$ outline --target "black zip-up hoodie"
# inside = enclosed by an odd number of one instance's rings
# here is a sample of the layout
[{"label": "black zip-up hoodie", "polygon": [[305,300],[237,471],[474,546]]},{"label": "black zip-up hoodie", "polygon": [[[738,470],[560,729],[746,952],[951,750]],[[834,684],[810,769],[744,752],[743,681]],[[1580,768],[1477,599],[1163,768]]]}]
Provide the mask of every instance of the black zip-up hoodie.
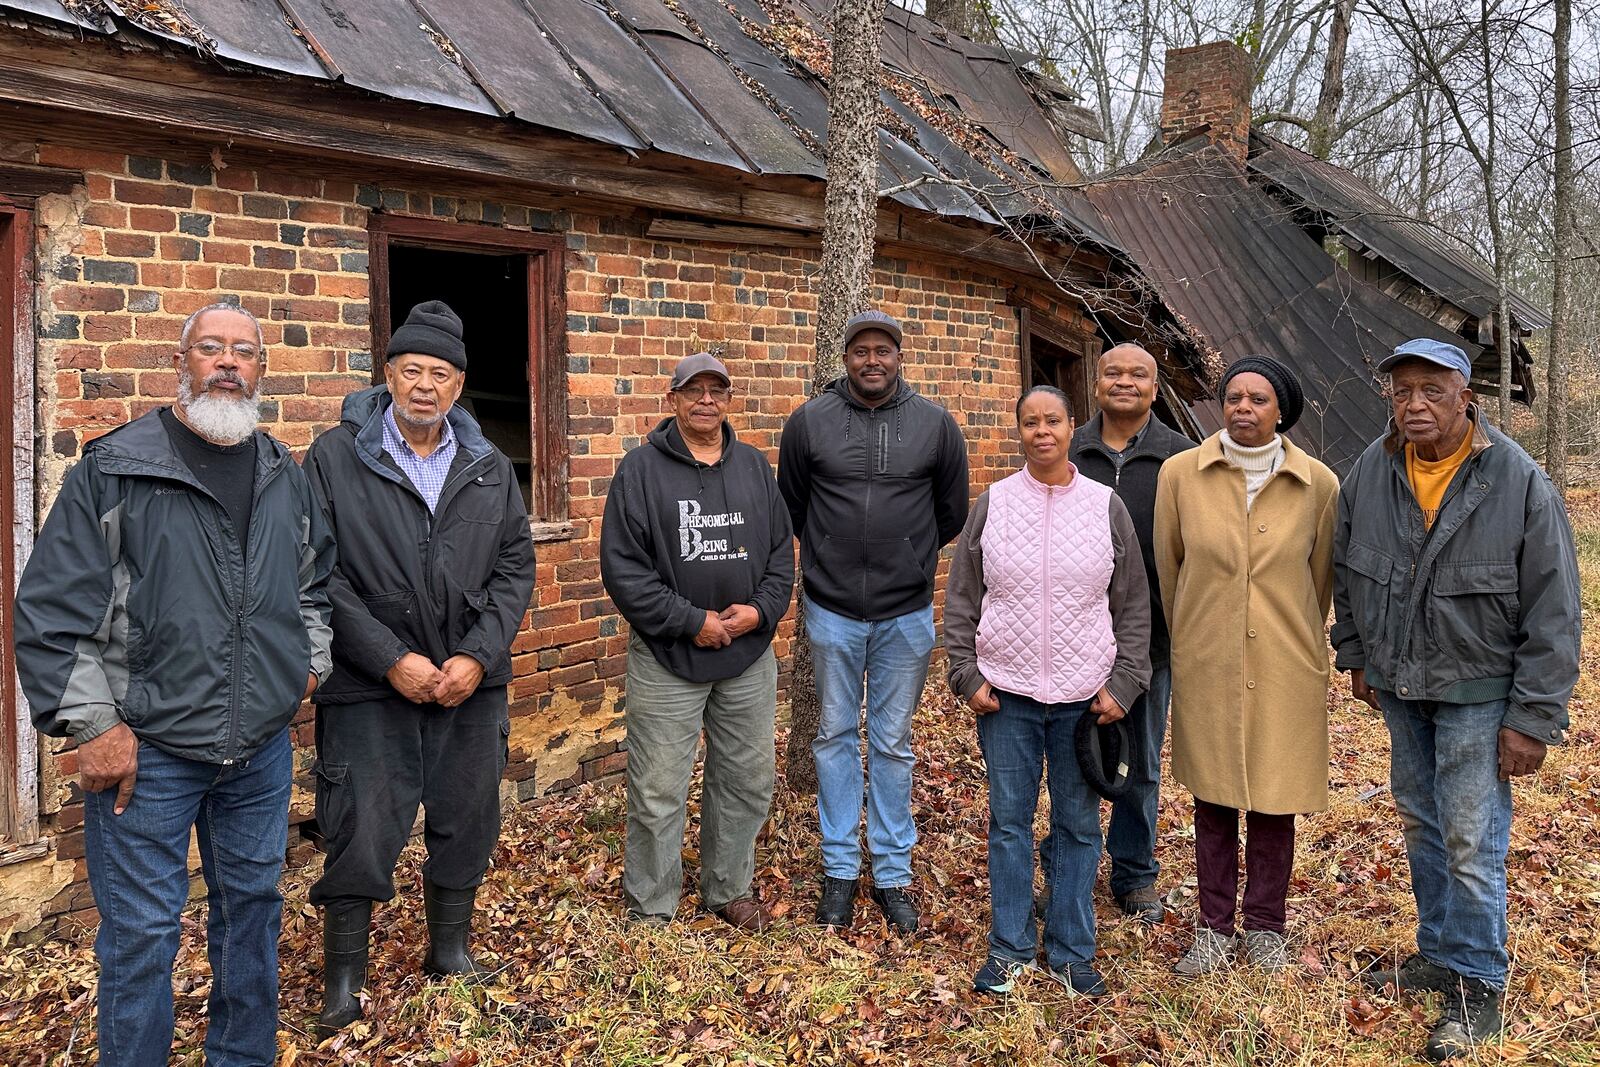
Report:
[{"label": "black zip-up hoodie", "polygon": [[341,424],[317,437],[306,454],[304,469],[339,546],[338,566],[329,584],[333,603],[333,674],[313,697],[320,706],[399,697],[384,675],[408,651],[420,653],[438,665],[457,653],[470,655],[485,667],[480,687],[507,685],[512,675],[509,649],[528,607],[534,580],[534,555],[523,497],[509,459],[486,439],[474,419],[458,405],[446,414],[459,445],[434,512],[383,447],[383,412],[393,400],[384,385],[350,394],[343,403]]},{"label": "black zip-up hoodie", "polygon": [[[668,417],[620,461],[607,495],[601,537],[601,580],[617,608],[665,669],[687,681],[700,683],[738,677],[764,653],[789,605],[795,580],[790,520],[764,454],[737,441],[729,424],[723,423],[723,455],[715,465],[693,459],[673,418]],[[719,650],[694,645],[707,611],[718,612],[734,604],[751,604],[761,617],[757,627]]]},{"label": "black zip-up hoodie", "polygon": [[1161,465],[1170,457],[1194,447],[1196,443],[1165,425],[1152,414],[1130,448],[1119,456],[1104,445],[1102,434],[1103,415],[1097,412],[1089,421],[1075,430],[1070,445],[1070,459],[1084,475],[1113,489],[1128,509],[1141,549],[1151,595],[1150,657],[1153,667],[1166,667],[1170,656],[1170,642],[1154,560],[1153,527],[1157,481]]},{"label": "black zip-up hoodie", "polygon": [[893,398],[873,409],[861,404],[850,392],[847,378],[839,378],[791,414],[781,436],[778,481],[800,541],[805,595],[827,610],[861,620],[884,620],[919,610],[931,603],[939,551],[962,531],[969,508],[968,464],[964,438],[948,410],[921,395],[902,379]]}]

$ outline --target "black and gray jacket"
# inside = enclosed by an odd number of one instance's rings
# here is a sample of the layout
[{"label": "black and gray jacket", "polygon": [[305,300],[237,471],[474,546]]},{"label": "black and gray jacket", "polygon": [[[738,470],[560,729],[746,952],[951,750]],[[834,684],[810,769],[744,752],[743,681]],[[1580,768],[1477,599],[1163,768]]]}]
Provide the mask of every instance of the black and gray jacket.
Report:
[{"label": "black and gray jacket", "polygon": [[321,706],[397,696],[384,675],[406,652],[417,652],[439,665],[455,654],[468,654],[485,667],[481,686],[507,685],[512,673],[509,650],[529,605],[534,579],[534,556],[524,499],[509,459],[485,438],[475,420],[457,405],[447,413],[459,446],[434,512],[383,447],[383,413],[392,399],[385,385],[354,392],[344,400],[341,424],[320,435],[308,450],[304,468],[340,547],[339,564],[329,584],[333,606],[333,675],[313,698]]},{"label": "black and gray jacket", "polygon": [[1473,441],[1469,456],[1449,485],[1433,528],[1427,529],[1406,472],[1402,435],[1396,428],[1366,449],[1342,484],[1334,550],[1335,622],[1331,637],[1339,670],[1364,669],[1366,683],[1404,699],[1462,704],[1508,699],[1503,726],[1551,745],[1563,741],[1568,722],[1567,705],[1578,678],[1581,631],[1581,596],[1574,544],[1564,504],[1545,474],[1517,444],[1484,421],[1473,407]]},{"label": "black and gray jacket", "polygon": [[15,643],[19,675],[39,731],[84,742],[125,721],[138,738],[179,758],[224,765],[246,758],[290,723],[311,673],[325,680],[330,671],[329,578],[335,562],[333,542],[301,469],[282,445],[264,432],[256,433],[256,466],[247,555],[224,507],[196,479],[175,450],[156,410],[86,445],[82,460],[69,472],[33,549],[15,600]]},{"label": "black and gray jacket", "polygon": [[842,377],[796,409],[782,430],[777,478],[800,543],[805,595],[827,610],[860,620],[884,620],[919,610],[931,603],[939,551],[961,533],[969,508],[968,463],[964,438],[950,413],[902,380],[894,397],[873,409],[854,399]]},{"label": "black and gray jacket", "polygon": [[1153,667],[1166,667],[1170,657],[1170,641],[1155,569],[1153,529],[1156,489],[1160,468],[1167,458],[1196,446],[1196,442],[1166,426],[1152,414],[1128,450],[1118,455],[1105,446],[1102,439],[1103,415],[1097,412],[1089,421],[1075,430],[1070,444],[1070,458],[1079,471],[1095,481],[1111,487],[1126,506],[1136,532],[1150,590],[1151,608],[1149,649]]},{"label": "black and gray jacket", "polygon": [[[794,578],[793,543],[789,517],[764,454],[736,440],[730,425],[723,423],[723,457],[714,465],[701,464],[690,455],[674,419],[668,418],[649,434],[646,443],[625,454],[607,493],[601,537],[601,574],[607,594],[663,667],[682,679],[699,683],[738,677],[764,653],[791,602]],[[718,650],[693,645],[707,611],[720,611],[734,604],[749,604],[759,612],[759,626]]]}]

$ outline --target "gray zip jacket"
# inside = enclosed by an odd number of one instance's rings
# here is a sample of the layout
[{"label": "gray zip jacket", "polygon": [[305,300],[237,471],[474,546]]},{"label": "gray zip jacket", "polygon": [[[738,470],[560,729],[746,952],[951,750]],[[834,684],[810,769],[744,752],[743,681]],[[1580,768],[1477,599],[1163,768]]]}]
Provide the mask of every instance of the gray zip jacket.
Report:
[{"label": "gray zip jacket", "polygon": [[140,739],[182,759],[226,765],[248,757],[290,723],[310,674],[324,681],[331,670],[331,627],[327,582],[334,565],[334,545],[305,477],[283,445],[259,431],[248,552],[244,556],[226,510],[197,480],[174,449],[156,410],[87,445],[82,460],[70,471],[35,545],[18,588],[15,616],[16,665],[37,729],[86,742],[124,721]]},{"label": "gray zip jacket", "polygon": [[1338,670],[1364,669],[1367,683],[1403,699],[1462,704],[1508,699],[1503,726],[1548,744],[1561,743],[1568,725],[1567,705],[1578,678],[1581,631],[1581,598],[1574,544],[1564,504],[1545,474],[1516,443],[1485,423],[1474,406],[1471,454],[1449,485],[1433,528],[1428,530],[1405,470],[1402,433],[1391,423],[1389,435],[1369,445],[1342,484],[1334,548],[1335,622],[1331,635]]}]

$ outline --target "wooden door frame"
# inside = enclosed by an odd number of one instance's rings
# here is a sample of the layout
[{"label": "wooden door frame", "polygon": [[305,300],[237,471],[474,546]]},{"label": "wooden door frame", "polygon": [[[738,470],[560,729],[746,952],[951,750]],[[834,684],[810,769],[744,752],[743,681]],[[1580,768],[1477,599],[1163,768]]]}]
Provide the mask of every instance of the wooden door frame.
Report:
[{"label": "wooden door frame", "polygon": [[[13,604],[18,579],[32,549],[34,526],[34,388],[35,366],[33,230],[32,199],[0,197],[0,269],[4,269],[4,282],[0,282],[1,324],[10,315],[9,329],[0,329],[0,383],[5,383],[9,403],[0,407],[0,440],[8,444],[11,454],[0,476],[0,612],[0,632],[14,635]],[[0,846],[27,846],[37,841],[39,825],[39,756],[37,738],[16,671],[14,641],[0,642],[0,698],[0,786],[10,813],[0,808]]]}]

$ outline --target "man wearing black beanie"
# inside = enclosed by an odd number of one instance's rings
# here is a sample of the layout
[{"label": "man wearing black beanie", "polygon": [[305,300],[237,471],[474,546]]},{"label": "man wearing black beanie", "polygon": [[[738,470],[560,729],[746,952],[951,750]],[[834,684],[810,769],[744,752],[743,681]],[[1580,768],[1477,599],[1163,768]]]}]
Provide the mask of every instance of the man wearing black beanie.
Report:
[{"label": "man wearing black beanie", "polygon": [[317,694],[316,820],[328,850],[323,875],[309,895],[324,910],[325,995],[318,1027],[327,1034],[362,1016],[356,993],[365,984],[372,903],[394,897],[393,870],[421,804],[425,810],[424,904],[430,940],[423,968],[428,974],[473,975],[480,970],[467,950],[475,897],[499,834],[499,781],[507,757],[509,650],[531,598],[535,561],[522,493],[509,460],[485,438],[475,419],[455,405],[464,387],[467,359],[461,320],[444,302],[430,301],[415,307],[388,343],[384,383],[345,398],[341,424],[318,437],[307,453],[304,467],[338,543],[338,566],[330,583],[333,603],[333,674]]}]

